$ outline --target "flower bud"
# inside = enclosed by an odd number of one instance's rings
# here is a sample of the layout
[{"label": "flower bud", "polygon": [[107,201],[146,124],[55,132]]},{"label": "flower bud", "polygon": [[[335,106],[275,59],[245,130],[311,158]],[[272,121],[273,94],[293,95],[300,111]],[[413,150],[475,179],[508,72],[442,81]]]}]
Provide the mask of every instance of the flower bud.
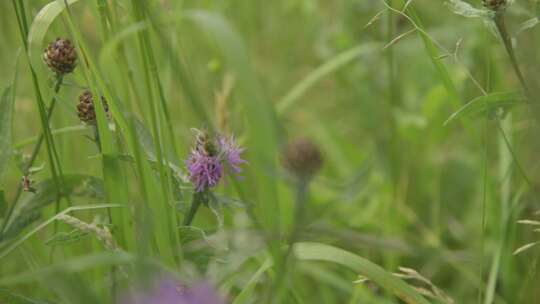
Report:
[{"label": "flower bud", "polygon": [[321,153],[317,145],[311,140],[305,138],[301,138],[290,142],[285,149],[283,153],[282,160],[283,166],[292,174],[299,178],[309,178],[316,174],[321,168],[323,161]]},{"label": "flower bud", "polygon": [[[79,102],[77,106],[77,110],[79,119],[84,123],[89,124],[96,124],[96,115],[94,102],[92,93],[88,89],[79,96]],[[108,105],[105,99],[102,96],[102,103],[105,111],[108,115]]]},{"label": "flower bud", "polygon": [[58,75],[62,75],[67,74],[73,71],[76,66],[77,62],[77,54],[74,46],[69,39],[65,39],[57,38],[55,41],[51,42],[45,50],[43,54],[43,59],[50,69]]}]

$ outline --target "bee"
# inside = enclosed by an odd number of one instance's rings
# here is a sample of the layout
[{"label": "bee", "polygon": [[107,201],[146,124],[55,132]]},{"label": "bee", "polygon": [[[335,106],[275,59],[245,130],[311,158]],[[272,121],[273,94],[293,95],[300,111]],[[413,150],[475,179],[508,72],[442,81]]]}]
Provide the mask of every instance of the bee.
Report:
[{"label": "bee", "polygon": [[195,150],[206,155],[210,156],[214,156],[217,154],[217,150],[215,144],[210,138],[210,136],[207,130],[192,129],[195,134]]}]

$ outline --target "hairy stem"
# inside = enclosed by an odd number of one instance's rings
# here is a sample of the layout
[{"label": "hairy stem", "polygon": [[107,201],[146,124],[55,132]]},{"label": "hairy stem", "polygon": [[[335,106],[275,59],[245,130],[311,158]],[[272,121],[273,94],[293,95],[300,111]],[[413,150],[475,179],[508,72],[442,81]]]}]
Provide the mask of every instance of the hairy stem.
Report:
[{"label": "hairy stem", "polygon": [[203,192],[195,192],[193,195],[192,204],[190,209],[188,213],[184,219],[183,226],[190,226],[201,204],[208,202],[207,193]]}]

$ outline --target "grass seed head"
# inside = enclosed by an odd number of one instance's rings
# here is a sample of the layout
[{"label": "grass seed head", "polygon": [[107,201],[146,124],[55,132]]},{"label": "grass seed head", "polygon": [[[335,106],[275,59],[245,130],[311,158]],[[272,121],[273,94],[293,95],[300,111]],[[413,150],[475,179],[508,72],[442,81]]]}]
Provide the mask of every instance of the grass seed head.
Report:
[{"label": "grass seed head", "polygon": [[43,59],[49,68],[58,75],[64,75],[70,73],[75,69],[77,62],[77,54],[74,46],[71,41],[67,39],[57,38],[55,41],[51,42],[48,46],[44,51],[43,55]]}]

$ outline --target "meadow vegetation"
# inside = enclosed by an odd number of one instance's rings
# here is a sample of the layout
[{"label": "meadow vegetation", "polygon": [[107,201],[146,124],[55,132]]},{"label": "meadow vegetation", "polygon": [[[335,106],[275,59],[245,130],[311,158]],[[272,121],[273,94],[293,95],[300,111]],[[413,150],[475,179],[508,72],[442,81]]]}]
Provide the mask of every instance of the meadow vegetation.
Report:
[{"label": "meadow vegetation", "polygon": [[301,303],[424,304],[433,303],[540,304],[538,249],[540,225],[539,111],[540,97],[540,0],[222,0],[4,0],[0,6],[0,303],[139,304]]}]

